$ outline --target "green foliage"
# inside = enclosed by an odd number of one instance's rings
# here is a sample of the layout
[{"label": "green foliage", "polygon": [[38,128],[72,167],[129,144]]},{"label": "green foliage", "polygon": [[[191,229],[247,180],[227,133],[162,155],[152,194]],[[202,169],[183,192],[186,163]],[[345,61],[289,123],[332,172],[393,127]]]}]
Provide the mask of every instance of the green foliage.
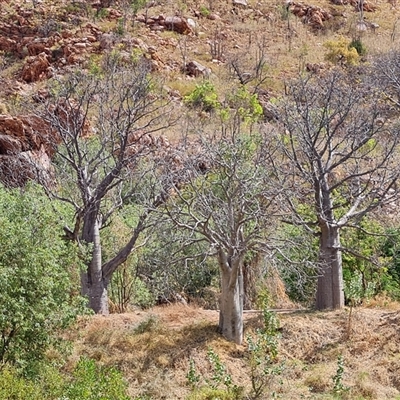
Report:
[{"label": "green foliage", "polygon": [[[278,257],[278,262],[280,275],[285,284],[286,293],[292,301],[299,302],[305,305],[310,305],[314,303],[315,291],[318,273],[315,266],[318,259],[318,238],[309,231],[300,226],[288,224],[284,224],[279,230],[279,236],[282,237],[282,252]],[[303,207],[298,211],[302,216],[305,221],[311,221],[315,218],[308,207]]]},{"label": "green foliage", "polygon": [[283,4],[279,4],[277,7],[277,11],[279,15],[282,20],[287,21],[290,17],[290,12],[289,7]]},{"label": "green foliage", "polygon": [[129,400],[127,393],[126,395],[127,385],[119,371],[112,367],[98,366],[94,360],[85,358],[81,358],[74,370],[73,375],[73,379],[65,391],[63,399],[68,400]]},{"label": "green foliage", "polygon": [[72,376],[68,376],[59,372],[55,367],[42,363],[40,367],[40,372],[34,377],[30,379],[18,373],[16,369],[9,367],[3,368],[0,372],[0,398],[10,400],[111,400],[130,400],[126,393],[127,385],[120,372],[113,368],[105,367],[97,365],[95,361],[85,358],[81,358],[74,370]]},{"label": "green foliage", "polygon": [[186,375],[187,380],[189,385],[191,386],[192,390],[197,386],[200,381],[201,377],[196,371],[194,359],[190,358],[189,363],[189,369]]},{"label": "green foliage", "polygon": [[[386,291],[392,296],[399,295],[396,275],[391,275],[392,269],[390,268],[392,256],[388,239],[391,237],[386,235],[384,228],[370,218],[364,218],[360,223],[360,229],[348,228],[342,230],[341,240],[343,248],[351,250],[343,252],[343,276],[346,289],[345,293],[348,300],[355,301],[354,305],[361,302],[365,298],[371,297],[375,294]],[[351,292],[354,297],[349,297]]]},{"label": "green foliage", "polygon": [[184,97],[184,102],[191,107],[198,108],[204,111],[209,112],[219,108],[220,104],[218,98],[215,87],[210,81],[205,80],[201,83],[197,85],[193,91],[188,95]]},{"label": "green foliage", "polygon": [[[236,386],[232,381],[232,376],[227,372],[225,364],[221,360],[218,354],[216,354],[212,348],[208,348],[207,357],[210,364],[212,375],[210,379],[206,378],[205,381],[207,385],[199,387],[198,386],[201,380],[201,376],[197,374],[195,367],[194,361],[190,358],[189,366],[189,370],[186,376],[188,383],[192,389],[192,393],[188,396],[187,400],[207,400],[205,399],[216,400],[223,399],[228,400],[243,399],[243,387]],[[220,388],[221,384],[225,386],[223,389]]]},{"label": "green foliage", "polygon": [[0,399],[25,400],[46,400],[63,399],[62,397],[65,383],[64,378],[55,367],[42,363],[40,366],[40,372],[32,380],[20,374],[15,368],[8,366],[4,367],[0,372]]},{"label": "green foliage", "polygon": [[200,7],[200,14],[204,17],[208,17],[210,14],[210,10],[206,7],[203,5],[201,6]]},{"label": "green foliage", "polygon": [[248,351],[248,360],[250,368],[250,375],[252,386],[252,399],[267,398],[266,390],[272,396],[276,396],[272,388],[276,376],[279,376],[282,372],[284,367],[282,363],[279,363],[277,358],[278,354],[279,328],[279,321],[275,313],[268,310],[267,308],[269,301],[268,297],[264,296],[263,313],[263,319],[264,327],[256,330],[255,335],[247,335]]},{"label": "green foliage", "polygon": [[212,377],[209,383],[212,388],[218,388],[222,382],[228,390],[232,385],[232,378],[230,374],[226,370],[225,366],[220,359],[219,355],[214,352],[212,348],[209,348],[207,352],[207,356],[212,369],[213,373]]},{"label": "green foliage", "polygon": [[62,240],[58,217],[54,213],[54,206],[38,187],[32,186],[23,191],[17,190],[8,191],[0,186],[0,245],[2,250],[0,254],[0,331],[2,335],[0,345],[0,361],[3,365],[8,363],[23,368],[27,371],[32,370],[37,362],[43,359],[46,350],[58,343],[57,334],[61,329],[65,329],[75,320],[77,313],[83,310],[82,299],[76,295],[77,288],[71,283],[71,276],[67,271],[79,270],[80,265],[77,248],[72,244],[67,244]]},{"label": "green foliage", "polygon": [[124,18],[120,18],[117,20],[117,24],[115,28],[115,33],[119,35],[119,36],[123,36],[125,33],[126,28],[125,27],[125,22],[126,22]]},{"label": "green foliage", "polygon": [[346,65],[352,66],[358,64],[359,60],[359,55],[357,49],[354,47],[350,47],[350,42],[345,38],[341,36],[336,40],[331,40],[324,43],[324,47],[328,50],[327,54],[325,55],[325,59],[335,64]]},{"label": "green foliage", "polygon": [[362,56],[366,55],[367,51],[366,47],[364,45],[361,40],[362,39],[354,39],[350,42],[349,47],[349,49],[353,48],[356,49],[357,52],[359,56]]},{"label": "green foliage", "polygon": [[337,365],[337,369],[336,374],[332,377],[333,383],[333,392],[336,394],[341,395],[348,391],[350,387],[348,387],[343,384],[344,366],[344,359],[342,355],[338,355]]},{"label": "green foliage", "polygon": [[146,5],[147,1],[145,0],[132,0],[131,4],[131,8],[134,15],[136,15],[140,9],[141,9]]},{"label": "green foliage", "polygon": [[235,110],[240,118],[246,123],[253,123],[258,121],[262,117],[263,113],[263,109],[258,99],[258,94],[251,94],[246,87],[243,85],[232,95],[228,99],[228,103],[231,108]]},{"label": "green foliage", "polygon": [[[143,284],[149,291],[154,302],[154,298],[164,299],[168,299],[176,293],[185,294],[192,299],[197,299],[202,297],[206,288],[212,284],[213,278],[217,276],[218,272],[218,268],[214,260],[206,257],[208,248],[204,242],[200,241],[188,242],[188,238],[185,232],[173,228],[171,224],[166,221],[157,221],[158,228],[148,240],[146,248],[141,251],[136,262],[136,270],[138,275],[142,277],[150,277],[147,286]],[[134,292],[136,305],[136,294],[139,289],[136,287]]]},{"label": "green foliage", "polygon": [[4,367],[0,372],[0,399],[27,400],[25,399],[34,400],[40,400],[46,398],[40,387],[32,381],[29,380],[18,375],[16,370],[8,367]]},{"label": "green foliage", "polygon": [[187,397],[187,400],[235,400],[241,398],[237,395],[223,389],[217,389],[210,387],[203,387],[196,390]]},{"label": "green foliage", "polygon": [[100,19],[104,19],[108,17],[109,13],[109,10],[106,8],[100,8],[96,13],[96,18]]},{"label": "green foliage", "polygon": [[351,280],[345,281],[345,285],[344,290],[346,298],[351,306],[356,306],[362,303],[363,300],[371,298],[375,292],[375,286],[374,282],[368,282],[364,288],[362,274],[357,272],[352,275]]},{"label": "green foliage", "polygon": [[387,265],[382,268],[383,272],[380,282],[381,288],[384,291],[394,299],[400,299],[400,228],[387,230],[385,239],[381,246],[381,252],[384,257],[386,257]]}]

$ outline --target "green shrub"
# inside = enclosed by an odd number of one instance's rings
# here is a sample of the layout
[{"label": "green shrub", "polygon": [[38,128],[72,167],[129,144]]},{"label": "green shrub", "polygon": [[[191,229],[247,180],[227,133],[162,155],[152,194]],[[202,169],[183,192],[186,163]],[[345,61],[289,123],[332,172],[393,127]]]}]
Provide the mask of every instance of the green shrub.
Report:
[{"label": "green shrub", "polygon": [[354,39],[350,42],[349,47],[349,49],[353,48],[356,49],[357,52],[359,56],[362,56],[366,55],[367,51],[366,47],[364,45],[361,40],[362,39]]},{"label": "green shrub", "polygon": [[235,394],[222,389],[217,389],[209,387],[203,387],[201,388],[196,390],[187,397],[187,400],[235,400],[239,397]]},{"label": "green shrub", "polygon": [[46,351],[51,347],[59,344],[59,332],[73,323],[78,313],[83,311],[83,299],[75,295],[77,291],[71,280],[72,270],[79,270],[80,263],[76,247],[64,242],[59,224],[59,216],[53,212],[56,207],[38,187],[26,187],[23,192],[19,190],[7,190],[0,186],[0,307],[0,330],[2,337],[0,344],[0,365],[10,364],[35,374],[36,364],[44,359]]},{"label": "green shrub", "polygon": [[345,37],[340,37],[336,40],[332,40],[325,42],[324,46],[328,51],[325,57],[326,60],[331,62],[337,64],[345,66],[349,65],[350,66],[358,64],[359,60],[359,53],[355,47],[350,47],[350,43]]},{"label": "green shrub", "polygon": [[263,109],[258,99],[258,94],[251,94],[245,86],[241,86],[233,95],[228,98],[228,103],[230,107],[236,111],[238,115],[245,123],[249,123],[256,122],[262,117],[263,113]]},{"label": "green shrub", "polygon": [[188,95],[184,97],[184,102],[188,105],[195,108],[199,108],[204,111],[209,112],[214,110],[220,107],[216,90],[212,83],[208,81],[205,81],[200,84],[196,85],[195,89]]},{"label": "green shrub", "polygon": [[203,6],[201,6],[200,9],[200,14],[204,17],[208,17],[210,15],[210,11],[207,7]]},{"label": "green shrub", "polygon": [[0,373],[0,399],[25,400],[27,399],[32,400],[42,400],[42,393],[39,387],[32,382],[18,375],[17,371],[14,369],[9,367],[5,367]]},{"label": "green shrub", "polygon": [[81,358],[76,367],[73,374],[73,380],[67,387],[64,393],[64,399],[73,400],[129,400],[127,393],[127,384],[119,371],[112,367],[98,366],[95,361],[87,358]]}]

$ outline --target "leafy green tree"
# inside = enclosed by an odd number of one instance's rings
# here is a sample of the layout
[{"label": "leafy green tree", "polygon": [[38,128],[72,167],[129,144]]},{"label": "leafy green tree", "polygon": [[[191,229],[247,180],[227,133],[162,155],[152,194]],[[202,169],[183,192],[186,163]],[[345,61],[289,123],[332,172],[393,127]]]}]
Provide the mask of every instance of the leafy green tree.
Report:
[{"label": "leafy green tree", "polygon": [[9,364],[28,368],[44,358],[46,350],[57,342],[57,334],[72,323],[82,307],[79,296],[74,295],[74,288],[69,271],[81,267],[77,255],[77,248],[72,243],[67,245],[63,240],[57,216],[50,201],[37,186],[27,187],[23,190],[7,190],[0,186],[0,313],[0,367]]}]

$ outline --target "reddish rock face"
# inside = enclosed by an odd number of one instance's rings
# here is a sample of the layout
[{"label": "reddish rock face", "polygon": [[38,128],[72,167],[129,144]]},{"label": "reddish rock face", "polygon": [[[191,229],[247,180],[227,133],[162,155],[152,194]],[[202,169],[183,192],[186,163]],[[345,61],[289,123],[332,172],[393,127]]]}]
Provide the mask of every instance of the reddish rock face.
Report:
[{"label": "reddish rock face", "polygon": [[187,21],[183,18],[175,16],[171,16],[173,17],[166,17],[163,24],[167,30],[171,30],[181,34],[189,34],[192,30]]},{"label": "reddish rock face", "polygon": [[6,185],[12,187],[22,186],[29,180],[33,179],[51,183],[53,174],[50,159],[54,154],[54,150],[57,143],[57,137],[45,121],[36,116],[30,115],[17,117],[13,117],[8,115],[0,115],[0,181]]},{"label": "reddish rock face", "polygon": [[298,3],[292,2],[289,7],[291,12],[298,17],[302,19],[304,23],[309,25],[316,30],[324,28],[324,22],[330,20],[333,16],[328,12],[320,7],[311,5],[306,5],[302,3]]},{"label": "reddish rock face", "polygon": [[49,69],[50,65],[47,54],[43,52],[36,56],[27,57],[25,64],[21,74],[21,78],[28,83],[35,82],[47,78],[47,73]]}]

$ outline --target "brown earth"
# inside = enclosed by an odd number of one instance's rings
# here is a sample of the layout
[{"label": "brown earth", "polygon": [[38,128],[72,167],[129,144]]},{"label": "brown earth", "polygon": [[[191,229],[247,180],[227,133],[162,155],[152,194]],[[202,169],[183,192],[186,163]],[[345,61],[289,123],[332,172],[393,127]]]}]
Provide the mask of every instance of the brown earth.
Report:
[{"label": "brown earth", "polygon": [[[251,384],[247,344],[240,346],[225,341],[216,331],[219,312],[181,305],[171,305],[131,313],[95,316],[82,320],[73,336],[75,345],[74,355],[71,359],[71,367],[80,355],[87,355],[106,365],[117,365],[129,383],[129,392],[132,397],[146,395],[153,399],[185,399],[190,392],[186,375],[189,369],[189,359],[194,360],[197,372],[205,379],[211,379],[212,367],[207,358],[207,351],[211,348],[220,358],[232,376],[233,383],[244,387],[249,394]],[[261,398],[266,399],[274,390],[282,399],[333,399],[333,378],[337,372],[339,354],[344,359],[343,385],[347,388],[340,398],[349,399],[398,399],[400,395],[400,359],[399,355],[400,337],[400,305],[395,305],[389,308],[365,307],[354,309],[349,321],[349,309],[324,313],[300,310],[278,313],[281,328],[277,363],[284,366],[281,376],[271,379],[269,388]],[[254,335],[255,329],[262,326],[260,313],[245,313],[245,335]]]}]

